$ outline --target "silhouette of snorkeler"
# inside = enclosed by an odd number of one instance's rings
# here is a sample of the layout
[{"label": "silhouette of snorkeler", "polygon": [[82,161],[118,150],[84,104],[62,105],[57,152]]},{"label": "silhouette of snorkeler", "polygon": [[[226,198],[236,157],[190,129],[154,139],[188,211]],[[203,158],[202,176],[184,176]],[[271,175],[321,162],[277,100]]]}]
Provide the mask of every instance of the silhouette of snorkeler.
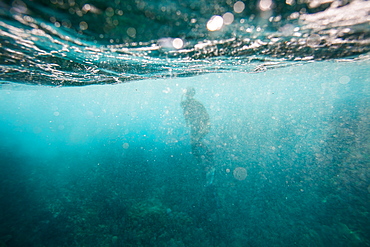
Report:
[{"label": "silhouette of snorkeler", "polygon": [[[189,86],[182,97],[181,107],[183,108],[183,112],[187,127],[190,127],[190,141],[193,155],[197,156],[199,153],[199,148],[202,147],[204,148],[204,144],[202,143],[202,139],[209,133],[210,129],[210,119],[208,114],[204,106],[198,101],[193,98],[195,94],[195,89]],[[185,94],[186,99],[184,100],[182,99]]]},{"label": "silhouette of snorkeler", "polygon": [[[206,145],[202,140],[210,131],[211,126],[210,122],[210,118],[203,104],[193,98],[195,94],[195,89],[192,87],[188,87],[182,97],[181,101],[181,105],[186,123],[187,126],[190,127],[190,141],[192,152],[198,163],[206,166],[207,167],[213,165],[213,156],[212,152],[208,149]],[[182,98],[185,96],[185,100]]]},{"label": "silhouette of snorkeler", "polygon": [[[185,92],[181,99],[181,105],[186,123],[187,126],[190,127],[190,141],[192,153],[196,159],[199,165],[202,165],[204,169],[204,173],[205,177],[206,187],[210,187],[213,183],[215,171],[214,162],[214,158],[213,153],[202,140],[210,131],[211,125],[209,116],[203,104],[198,101],[194,99],[195,91],[194,87],[188,87]],[[185,96],[185,100],[182,98]]]}]

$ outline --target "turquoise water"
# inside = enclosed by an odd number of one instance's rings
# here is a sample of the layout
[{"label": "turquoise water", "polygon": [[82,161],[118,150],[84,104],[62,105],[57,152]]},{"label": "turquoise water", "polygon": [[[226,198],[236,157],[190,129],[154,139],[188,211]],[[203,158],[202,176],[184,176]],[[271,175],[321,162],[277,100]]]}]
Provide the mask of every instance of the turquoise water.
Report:
[{"label": "turquoise water", "polygon": [[[369,8],[368,2],[356,1],[336,7],[326,3],[292,3],[274,2],[270,10],[256,11],[257,2],[250,2],[240,14],[235,1],[217,2],[207,5],[188,2],[133,2],[25,1],[3,1],[0,12],[0,88],[0,246],[217,246],[224,247],[255,246],[370,246],[370,169],[370,88],[368,44],[368,15],[360,15]],[[191,147],[192,132],[186,124],[180,104],[188,87],[194,87],[196,91],[194,98],[203,104],[210,118],[211,128],[202,141],[200,159]],[[234,13],[234,21],[213,32],[207,24],[213,15],[222,16],[222,12]],[[148,32],[140,31],[144,22],[152,27]],[[351,10],[360,14],[352,19]],[[153,12],[160,17],[151,18]]]}]

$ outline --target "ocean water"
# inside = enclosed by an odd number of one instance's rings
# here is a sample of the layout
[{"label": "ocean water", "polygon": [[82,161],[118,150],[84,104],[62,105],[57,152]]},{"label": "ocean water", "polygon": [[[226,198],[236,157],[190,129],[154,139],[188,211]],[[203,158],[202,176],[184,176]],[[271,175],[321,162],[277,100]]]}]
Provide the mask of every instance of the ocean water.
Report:
[{"label": "ocean water", "polygon": [[[98,1],[67,0],[11,1],[0,1],[0,246],[159,246],[178,247],[307,246],[370,246],[370,28],[370,1],[174,1]],[[196,116],[209,116],[209,125],[188,117],[180,104],[189,97],[190,87],[195,89],[194,97],[205,109],[195,111]],[[204,138],[196,138],[197,134],[204,134]]]}]

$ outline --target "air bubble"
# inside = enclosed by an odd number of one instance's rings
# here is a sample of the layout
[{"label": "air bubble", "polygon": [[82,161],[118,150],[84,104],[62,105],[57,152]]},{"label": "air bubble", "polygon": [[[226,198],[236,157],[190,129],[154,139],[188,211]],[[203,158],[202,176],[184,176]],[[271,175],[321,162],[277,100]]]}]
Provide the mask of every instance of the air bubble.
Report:
[{"label": "air bubble", "polygon": [[135,38],[136,36],[136,29],[132,27],[129,27],[126,32],[127,32],[128,36],[132,37],[130,38]]},{"label": "air bubble", "polygon": [[259,3],[259,7],[261,11],[267,11],[271,10],[272,6],[272,0],[261,0]]},{"label": "air bubble", "polygon": [[175,38],[172,42],[173,47],[176,49],[180,49],[182,48],[184,43],[182,39],[178,38]]},{"label": "air bubble", "polygon": [[313,34],[308,37],[306,42],[309,47],[316,47],[320,44],[321,40],[320,36],[317,34]]},{"label": "air bubble", "polygon": [[350,77],[348,76],[342,76],[341,78],[340,76],[339,82],[342,84],[348,84],[350,81]]},{"label": "air bubble", "polygon": [[87,30],[88,29],[88,25],[85,21],[81,21],[83,22],[80,22],[79,26],[81,30]]},{"label": "air bubble", "polygon": [[222,16],[223,20],[223,23],[226,25],[230,25],[234,20],[234,15],[232,13],[228,12],[226,13]]},{"label": "air bubble", "polygon": [[215,15],[216,16],[212,16],[210,20],[207,23],[207,29],[210,31],[216,31],[221,29],[223,25],[223,18],[221,16]]},{"label": "air bubble", "polygon": [[235,168],[233,172],[234,178],[240,181],[243,180],[245,180],[247,176],[247,170],[245,168],[241,167],[236,167],[238,168]]},{"label": "air bubble", "polygon": [[240,13],[244,10],[245,6],[245,4],[243,2],[239,1],[235,3],[233,7],[234,11],[234,12],[239,13]]}]

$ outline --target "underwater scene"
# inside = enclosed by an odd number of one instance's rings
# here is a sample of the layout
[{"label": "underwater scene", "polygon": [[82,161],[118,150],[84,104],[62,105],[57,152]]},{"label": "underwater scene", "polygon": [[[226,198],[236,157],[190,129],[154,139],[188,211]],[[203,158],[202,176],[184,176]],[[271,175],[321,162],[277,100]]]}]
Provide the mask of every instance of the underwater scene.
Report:
[{"label": "underwater scene", "polygon": [[198,0],[0,0],[0,247],[24,246],[37,247],[97,246],[102,247],[138,246],[179,247],[338,246],[370,246],[370,1],[356,0]]}]

